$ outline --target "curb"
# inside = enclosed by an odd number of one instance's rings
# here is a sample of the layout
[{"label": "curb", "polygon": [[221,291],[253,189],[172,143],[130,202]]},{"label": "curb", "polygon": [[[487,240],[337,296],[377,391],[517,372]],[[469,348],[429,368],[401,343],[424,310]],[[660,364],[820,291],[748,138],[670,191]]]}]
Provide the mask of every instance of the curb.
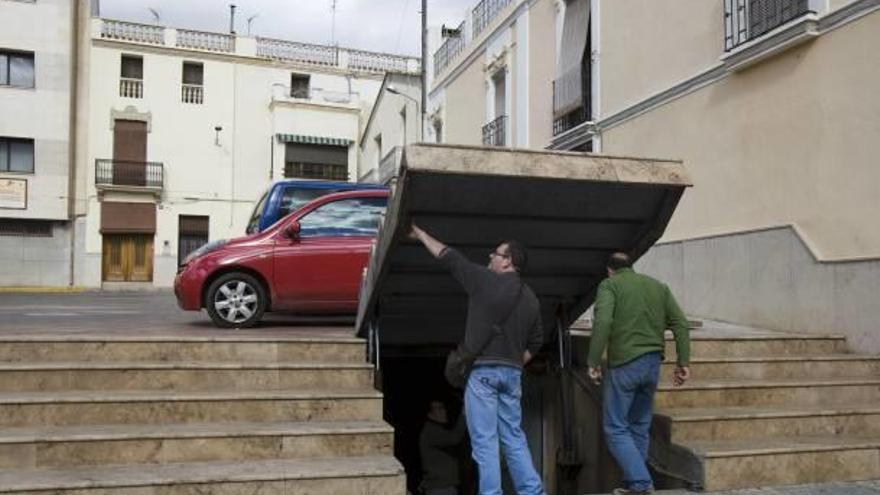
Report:
[{"label": "curb", "polygon": [[32,286],[22,286],[20,287],[14,286],[8,287],[0,287],[0,294],[29,294],[52,293],[80,293],[85,292],[89,289],[82,287],[74,287]]}]

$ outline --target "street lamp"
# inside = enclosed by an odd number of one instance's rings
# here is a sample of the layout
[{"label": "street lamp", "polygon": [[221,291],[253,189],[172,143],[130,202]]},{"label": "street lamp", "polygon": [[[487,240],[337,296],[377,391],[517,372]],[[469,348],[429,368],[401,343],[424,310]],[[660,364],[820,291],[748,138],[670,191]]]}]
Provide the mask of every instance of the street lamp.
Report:
[{"label": "street lamp", "polygon": [[[389,85],[384,89],[389,93],[396,95],[401,96],[411,101],[415,104],[416,110],[416,115],[419,116],[419,102],[414,98],[402,92],[393,86]],[[404,125],[404,142],[406,145],[406,125]],[[421,125],[419,125],[419,132],[421,132]]]}]

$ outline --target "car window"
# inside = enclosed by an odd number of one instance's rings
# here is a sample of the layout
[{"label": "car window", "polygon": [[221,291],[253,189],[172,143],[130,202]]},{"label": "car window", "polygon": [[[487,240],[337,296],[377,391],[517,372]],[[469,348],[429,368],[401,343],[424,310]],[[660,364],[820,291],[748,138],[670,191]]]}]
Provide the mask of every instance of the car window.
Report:
[{"label": "car window", "polygon": [[319,197],[332,193],[339,192],[335,189],[314,189],[295,187],[288,187],[283,190],[280,206],[280,216],[284,216],[298,209],[307,203]]},{"label": "car window", "polygon": [[268,197],[268,190],[261,198],[256,205],[248,224],[246,231],[249,234],[257,232],[259,229],[259,220],[264,207]]},{"label": "car window", "polygon": [[369,236],[376,235],[380,216],[386,209],[387,198],[349,198],[331,202],[317,208],[300,219],[300,236],[305,237],[330,236]]}]

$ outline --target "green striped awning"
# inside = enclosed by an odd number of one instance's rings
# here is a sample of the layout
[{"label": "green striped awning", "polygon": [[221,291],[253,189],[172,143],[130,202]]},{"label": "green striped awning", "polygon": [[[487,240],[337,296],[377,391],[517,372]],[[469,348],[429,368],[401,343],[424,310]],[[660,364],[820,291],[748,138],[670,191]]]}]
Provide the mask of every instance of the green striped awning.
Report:
[{"label": "green striped awning", "polygon": [[277,136],[279,142],[288,143],[310,144],[348,147],[355,141],[347,139],[328,137],[303,135],[299,134],[290,134],[278,133]]}]

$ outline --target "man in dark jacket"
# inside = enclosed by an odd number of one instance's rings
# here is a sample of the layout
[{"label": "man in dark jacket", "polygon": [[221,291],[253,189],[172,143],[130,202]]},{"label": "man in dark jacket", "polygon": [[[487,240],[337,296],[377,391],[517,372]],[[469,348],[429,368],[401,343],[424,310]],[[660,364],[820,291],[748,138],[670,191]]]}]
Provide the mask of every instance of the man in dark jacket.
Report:
[{"label": "man in dark jacket", "polygon": [[541,347],[543,338],[539,302],[533,291],[522,282],[519,275],[527,261],[526,251],[515,241],[505,241],[489,253],[489,265],[482,266],[469,261],[459,252],[446,246],[413,224],[410,236],[420,241],[447,268],[468,294],[468,311],[466,323],[464,345],[466,351],[477,356],[465,388],[465,410],[473,457],[479,468],[479,494],[484,495],[501,495],[499,440],[517,493],[521,495],[544,495],[542,484],[533,464],[521,423],[521,369]]},{"label": "man in dark jacket", "polygon": [[603,389],[603,427],[609,449],[623,471],[625,487],[614,490],[614,495],[641,495],[653,492],[653,483],[647,468],[649,435],[652,418],[653,401],[659,379],[658,375],[665,347],[665,329],[672,329],[676,342],[677,366],[674,373],[674,385],[680,386],[690,377],[689,362],[690,343],[686,318],[667,286],[652,278],[633,271],[631,258],[626,253],[614,253],[608,261],[607,269],[608,277],[599,285],[594,308],[594,319],[588,359],[590,377],[596,382],[602,377],[601,360],[606,347],[608,351],[608,370]]},{"label": "man in dark jacket", "polygon": [[431,400],[425,423],[420,433],[419,445],[423,475],[421,487],[425,495],[457,495],[459,491],[460,480],[459,471],[459,460],[455,450],[464,442],[466,432],[463,410],[452,429],[448,428],[448,414],[445,404],[439,400]]}]

